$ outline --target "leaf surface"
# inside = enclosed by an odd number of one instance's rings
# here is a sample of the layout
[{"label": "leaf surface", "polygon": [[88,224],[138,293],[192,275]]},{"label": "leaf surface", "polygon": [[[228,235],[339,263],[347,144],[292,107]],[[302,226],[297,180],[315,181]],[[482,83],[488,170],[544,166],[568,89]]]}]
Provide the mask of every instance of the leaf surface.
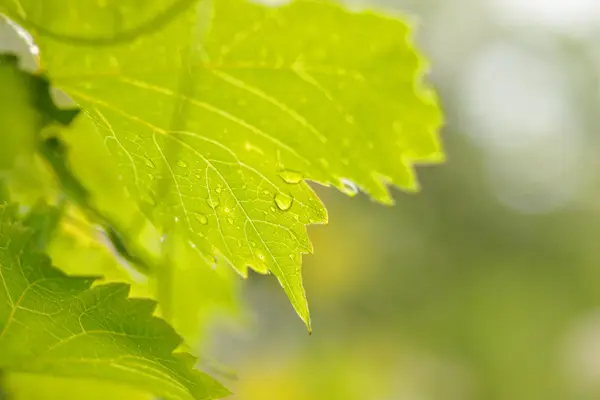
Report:
[{"label": "leaf surface", "polygon": [[109,399],[122,400],[154,400],[153,396],[142,391],[126,386],[104,381],[71,379],[25,374],[9,374],[6,378],[6,386],[7,390],[10,394],[10,400],[29,400],[33,399],[38,400],[82,400],[82,393],[85,393],[84,400],[104,400]]},{"label": "leaf surface", "polygon": [[216,0],[209,27],[203,2],[195,2],[155,29],[149,29],[132,41],[103,42],[85,39],[97,35],[117,38],[123,30],[105,31],[119,20],[135,19],[164,2],[154,2],[135,16],[126,8],[113,8],[114,20],[102,12],[102,19],[90,11],[91,1],[68,7],[86,16],[87,27],[82,37],[74,39],[82,20],[58,15],[62,5],[49,0],[41,10],[37,0],[22,0],[20,10],[5,4],[5,11],[32,28],[40,47],[42,65],[62,88],[85,109],[122,169],[124,183],[156,225],[184,232],[203,255],[227,259],[244,276],[248,265],[260,273],[272,272],[278,279],[301,318],[310,325],[308,308],[300,274],[301,254],[313,251],[304,226],[328,221],[325,208],[305,181],[310,179],[355,194],[359,188],[380,203],[393,203],[386,182],[409,191],[418,189],[412,166],[417,163],[442,161],[443,156],[437,134],[442,120],[435,94],[421,83],[424,62],[409,40],[410,29],[403,21],[369,12],[351,13],[336,5],[302,0],[275,9],[239,0]]},{"label": "leaf surface", "polygon": [[51,98],[49,90],[49,82],[45,77],[24,71],[20,68],[18,57],[10,53],[0,53],[0,86],[2,90],[0,94],[0,128],[3,132],[0,136],[0,169],[11,168],[19,156],[32,157],[35,150],[36,140],[40,131],[43,127],[52,123],[65,125],[70,123],[77,114],[79,110],[61,110],[56,106]]},{"label": "leaf surface", "polygon": [[91,287],[95,279],[86,277],[70,277],[52,266],[47,257],[33,250],[32,232],[16,220],[16,208],[4,205],[0,210],[0,369],[11,372],[30,373],[63,377],[104,379],[140,388],[170,399],[210,399],[224,397],[228,392],[210,377],[194,369],[191,355],[172,353],[182,341],[168,324],[153,316],[155,304],[152,300],[128,298],[129,285],[113,283]]}]

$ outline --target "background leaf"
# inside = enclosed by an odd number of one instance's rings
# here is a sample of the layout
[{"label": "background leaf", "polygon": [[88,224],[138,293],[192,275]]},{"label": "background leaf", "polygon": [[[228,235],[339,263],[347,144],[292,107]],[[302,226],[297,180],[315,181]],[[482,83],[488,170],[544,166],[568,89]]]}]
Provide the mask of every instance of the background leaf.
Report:
[{"label": "background leaf", "polygon": [[168,398],[191,399],[211,399],[225,396],[228,392],[214,380],[201,372],[193,370],[193,361],[188,354],[172,354],[181,340],[169,325],[152,315],[155,305],[151,300],[128,298],[129,287],[125,284],[111,283],[90,288],[95,278],[69,277],[51,265],[46,257],[32,250],[31,233],[15,220],[15,208],[6,206],[1,209],[0,238],[0,369],[11,371],[56,376],[106,379],[138,387]]},{"label": "background leaf", "polygon": [[18,157],[23,157],[30,163],[36,148],[36,141],[42,128],[52,123],[68,125],[77,114],[79,110],[62,110],[55,105],[50,95],[48,80],[42,76],[32,74],[21,69],[17,55],[6,53],[0,53],[0,87],[4,88],[0,94],[0,128],[3,132],[0,136],[0,169],[7,169],[12,168]]},{"label": "background leaf", "polygon": [[9,391],[11,400],[81,400],[83,392],[86,400],[121,399],[128,400],[152,400],[153,396],[127,386],[115,384],[104,381],[69,379],[26,374],[9,374],[6,379],[6,387]]}]

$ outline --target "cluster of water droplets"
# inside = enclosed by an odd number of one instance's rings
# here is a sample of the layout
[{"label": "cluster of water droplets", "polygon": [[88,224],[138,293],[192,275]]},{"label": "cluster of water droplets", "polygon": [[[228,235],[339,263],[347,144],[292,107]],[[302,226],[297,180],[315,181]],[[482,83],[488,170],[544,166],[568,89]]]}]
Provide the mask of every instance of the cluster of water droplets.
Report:
[{"label": "cluster of water droplets", "polygon": [[[285,212],[291,209],[295,199],[289,194],[282,191],[277,191],[273,196],[273,201],[274,205],[268,210],[275,213],[277,209]],[[304,175],[300,172],[287,169],[280,170],[278,175],[286,184],[291,185],[299,184],[303,181]],[[217,184],[214,190],[215,195],[210,196],[204,201],[211,209],[216,210],[222,205],[219,196],[223,191],[222,184]],[[196,213],[193,218],[202,225],[208,225],[210,220],[208,215],[200,213]],[[221,211],[228,216],[225,217],[230,224],[234,223],[233,214],[230,209],[222,206]],[[356,193],[358,190],[352,182],[346,180],[345,186],[348,188],[349,195],[352,192]],[[145,157],[145,165],[152,170],[156,169],[156,164],[150,158]],[[188,162],[179,159],[176,163],[178,167],[184,168],[188,168]],[[148,176],[150,180],[156,180],[157,176],[149,172]],[[266,195],[272,194],[267,189],[262,193]],[[196,178],[202,178],[201,174],[195,174]],[[266,209],[264,214],[269,214]]]},{"label": "cluster of water droplets", "polygon": [[[281,191],[274,194],[273,198],[274,206],[270,207],[270,211],[275,212],[277,208],[282,211],[286,211],[290,210],[294,202],[294,198],[290,195]],[[303,174],[299,172],[291,170],[283,170],[279,172],[280,178],[286,183],[292,185],[299,184],[303,179]],[[206,200],[206,204],[212,209],[217,209],[221,204],[218,196],[210,196]],[[196,214],[196,220],[203,225],[207,225],[209,221],[208,217],[203,214]],[[219,195],[223,190],[221,185],[217,185],[213,191],[218,195]],[[231,224],[235,223],[234,222],[233,216],[228,216],[227,221]],[[229,214],[231,210],[225,206],[223,210],[225,214]],[[266,189],[263,194],[268,195],[271,193]],[[178,165],[182,167],[184,165]]]}]

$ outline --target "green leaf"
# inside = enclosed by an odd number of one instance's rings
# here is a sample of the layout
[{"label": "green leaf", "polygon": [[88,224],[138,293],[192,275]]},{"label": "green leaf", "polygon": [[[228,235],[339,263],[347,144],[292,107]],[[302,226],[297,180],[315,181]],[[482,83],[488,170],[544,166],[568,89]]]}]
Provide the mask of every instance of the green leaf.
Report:
[{"label": "green leaf", "polygon": [[185,338],[186,343],[193,344],[199,343],[202,334],[208,333],[207,327],[219,317],[226,321],[228,317],[241,317],[242,313],[238,305],[238,282],[239,276],[223,261],[206,259],[204,255],[187,243],[182,237],[172,235],[168,241],[169,246],[165,249],[169,263],[168,276],[164,278],[159,272],[152,281],[159,305],[169,309],[169,323]]},{"label": "green leaf", "polygon": [[0,169],[11,168],[16,158],[21,155],[30,156],[34,153],[37,138],[41,129],[47,125],[54,123],[65,125],[70,124],[79,111],[74,109],[64,110],[57,107],[50,96],[48,80],[44,76],[32,74],[21,69],[16,55],[8,53],[0,53],[0,86],[2,90],[0,94],[0,129],[2,133],[0,137]]},{"label": "green leaf", "polygon": [[70,277],[52,266],[48,258],[32,249],[32,232],[17,221],[15,207],[3,206],[0,210],[0,370],[64,377],[106,379],[140,388],[164,397],[179,399],[211,399],[225,396],[228,392],[209,376],[193,369],[193,361],[188,354],[172,353],[182,341],[167,323],[152,316],[155,304],[152,300],[128,298],[129,285],[114,283],[91,287],[95,279],[86,277]]},{"label": "green leaf", "polygon": [[[133,388],[104,381],[71,379],[25,374],[9,374],[6,379],[6,387],[11,400],[80,400],[83,398],[86,400],[103,400],[107,399],[126,400],[153,400],[153,396]],[[81,397],[84,392],[86,397]]]},{"label": "green leaf", "polygon": [[[47,78],[42,75],[29,72],[20,65],[20,59],[14,53],[0,53],[0,120],[0,175],[7,190],[24,205],[30,205],[41,197],[55,192],[55,185],[50,172],[36,155],[37,145],[44,130],[54,126],[64,126],[70,124],[80,111],[76,109],[61,109],[55,104],[50,92],[50,86]],[[4,18],[0,18],[0,35],[9,42],[21,43],[16,34],[10,35]]]},{"label": "green leaf", "polygon": [[8,2],[3,9],[31,29],[41,50],[41,63],[59,86],[81,105],[102,135],[123,172],[123,180],[150,218],[159,226],[187,233],[194,246],[207,257],[225,258],[244,276],[247,267],[275,274],[299,315],[310,326],[308,308],[300,274],[301,254],[313,251],[304,226],[328,221],[326,210],[305,180],[335,186],[351,195],[359,189],[386,205],[393,202],[386,183],[414,192],[418,187],[413,170],[413,164],[443,161],[437,132],[442,120],[435,93],[420,82],[425,64],[409,40],[410,30],[405,22],[371,12],[351,13],[336,5],[302,0],[276,9],[237,0],[216,0],[209,30],[196,2],[156,29],[149,29],[134,40],[109,43],[90,37],[124,37],[117,23],[131,19],[132,27],[160,5],[176,3],[156,1],[140,12],[125,1],[96,15],[92,1],[69,5],[70,14],[63,12],[63,2],[45,1],[43,9],[37,0],[22,0],[18,10]]},{"label": "green leaf", "polygon": [[[223,263],[216,264],[205,259],[203,255],[188,245],[182,238],[176,237],[169,251],[170,270],[169,285],[164,292],[156,289],[164,286],[165,282],[158,283],[153,275],[148,283],[148,278],[133,274],[121,266],[106,246],[106,238],[102,239],[102,233],[95,227],[74,213],[70,213],[53,235],[47,251],[57,265],[68,274],[79,275],[102,275],[102,282],[125,282],[131,285],[131,291],[134,296],[155,298],[161,306],[166,303],[171,304],[172,313],[168,321],[189,345],[196,344],[205,328],[217,315],[222,317],[226,314],[234,318],[241,314],[237,301],[237,276],[231,268]],[[46,220],[53,214],[54,210],[49,208],[41,219]]]}]

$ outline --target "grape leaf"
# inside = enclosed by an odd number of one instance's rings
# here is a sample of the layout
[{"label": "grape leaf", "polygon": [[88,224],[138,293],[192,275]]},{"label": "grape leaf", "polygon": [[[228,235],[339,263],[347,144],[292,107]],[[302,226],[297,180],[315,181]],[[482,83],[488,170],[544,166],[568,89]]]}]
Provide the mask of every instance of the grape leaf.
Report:
[{"label": "grape leaf", "polygon": [[152,300],[128,298],[129,287],[125,284],[114,283],[90,287],[95,279],[86,277],[70,277],[52,266],[48,258],[32,249],[32,232],[16,220],[16,207],[4,206],[0,209],[0,369],[15,372],[79,378],[106,379],[138,387],[168,398],[185,399],[210,399],[223,397],[229,392],[207,375],[193,369],[190,355],[173,353],[181,340],[168,324],[152,315],[156,304]]},{"label": "grape leaf", "polygon": [[[260,273],[272,272],[278,279],[301,318],[310,326],[308,308],[300,274],[301,254],[313,251],[304,226],[328,221],[326,210],[305,180],[312,180],[354,194],[359,188],[380,203],[393,203],[386,182],[412,192],[418,188],[413,169],[415,163],[440,162],[443,158],[437,133],[442,121],[435,93],[421,82],[425,63],[410,41],[407,23],[371,12],[351,13],[336,5],[303,0],[276,9],[240,0],[215,1],[209,29],[196,2],[153,30],[149,28],[132,41],[121,40],[130,29],[117,24],[131,17],[140,24],[138,14],[125,6],[96,18],[91,3],[69,4],[69,16],[62,12],[63,2],[46,1],[41,9],[37,0],[21,0],[20,10],[6,3],[4,11],[31,29],[40,48],[42,64],[57,84],[86,110],[86,116],[95,123],[120,166],[129,191],[157,225],[187,233],[195,247],[203,254],[227,259],[244,276],[248,265]],[[99,36],[114,38],[110,41],[97,40]],[[84,23],[84,33],[77,35]]]}]

